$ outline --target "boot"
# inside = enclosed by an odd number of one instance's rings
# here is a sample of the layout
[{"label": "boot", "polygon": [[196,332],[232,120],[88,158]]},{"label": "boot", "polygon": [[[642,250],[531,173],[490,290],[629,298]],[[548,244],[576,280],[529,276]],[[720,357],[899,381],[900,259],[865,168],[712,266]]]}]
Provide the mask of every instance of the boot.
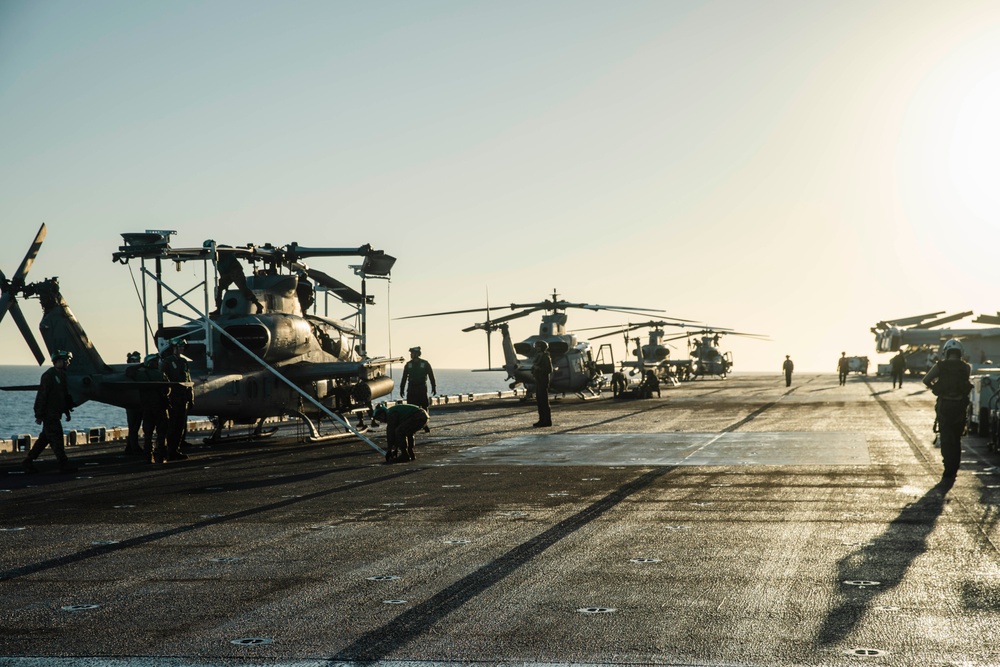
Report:
[{"label": "boot", "polygon": [[161,448],[155,448],[152,453],[152,459],[153,463],[159,464],[164,462],[165,456],[165,451]]},{"label": "boot", "polygon": [[31,458],[25,458],[22,463],[22,468],[26,474],[37,474],[39,471],[35,466]]},{"label": "boot", "polygon": [[168,452],[166,459],[166,461],[175,461],[184,460],[188,459],[188,456],[175,449]]}]

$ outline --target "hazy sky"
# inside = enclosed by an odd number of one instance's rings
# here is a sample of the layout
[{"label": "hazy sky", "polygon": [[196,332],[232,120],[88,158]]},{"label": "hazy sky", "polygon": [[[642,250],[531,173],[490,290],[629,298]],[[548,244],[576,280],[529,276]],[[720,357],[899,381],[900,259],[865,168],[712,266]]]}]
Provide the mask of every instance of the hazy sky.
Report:
[{"label": "hazy sky", "polygon": [[[739,370],[778,370],[787,353],[802,370],[832,371],[841,350],[879,360],[869,328],[878,320],[942,310],[997,312],[995,253],[1000,244],[1000,3],[954,0],[608,1],[139,2],[0,0],[0,267],[10,278],[42,221],[50,232],[29,279],[59,275],[64,295],[107,361],[123,363],[126,351],[142,347],[142,323],[129,268],[111,263],[122,232],[173,228],[175,247],[198,246],[209,237],[221,243],[356,247],[368,242],[398,258],[391,282],[371,285],[379,304],[370,313],[371,351],[399,355],[418,343],[432,364],[445,369],[485,366],[485,336],[461,331],[475,315],[390,322],[392,317],[486,305],[541,301],[555,290],[569,301],[666,309],[666,314],[771,336],[772,343],[726,338]],[[34,363],[9,316],[0,326],[0,364]],[[628,316],[571,312],[571,328],[628,322]],[[311,264],[347,281],[353,278],[345,263],[319,259]],[[536,316],[511,323],[515,340],[537,332]],[[193,264],[174,276],[181,283],[200,277]],[[34,327],[41,311],[32,300],[23,309]]]}]

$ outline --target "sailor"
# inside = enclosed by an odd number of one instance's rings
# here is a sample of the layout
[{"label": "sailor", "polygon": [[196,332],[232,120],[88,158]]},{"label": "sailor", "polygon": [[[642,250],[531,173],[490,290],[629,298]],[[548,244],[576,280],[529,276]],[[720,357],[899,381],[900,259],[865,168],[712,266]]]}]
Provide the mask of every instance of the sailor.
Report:
[{"label": "sailor", "polygon": [[410,359],[404,366],[400,384],[400,394],[405,395],[407,403],[418,406],[429,412],[429,397],[427,391],[427,381],[430,380],[431,394],[437,394],[436,382],[431,365],[425,360],[421,358],[421,348],[417,346],[409,349]]},{"label": "sailor", "polygon": [[791,385],[792,375],[794,368],[794,362],[790,359],[790,355],[786,355],[786,357],[782,367],[785,376],[786,386],[787,387]]},{"label": "sailor", "polygon": [[50,354],[53,366],[42,374],[34,405],[35,422],[43,427],[42,431],[31,448],[22,464],[26,473],[38,473],[33,461],[42,453],[46,445],[50,446],[57,460],[60,473],[71,473],[78,470],[68,459],[64,449],[64,437],[61,421],[63,414],[69,422],[74,404],[68,389],[66,370],[72,359],[72,353],[61,350],[57,350]]},{"label": "sailor", "polygon": [[[134,397],[138,399],[138,405],[126,408],[127,429],[126,446],[124,451],[125,455],[142,455],[142,450],[139,444],[139,434],[141,430],[142,418],[142,409],[141,392],[137,390]],[[127,354],[128,366],[125,371],[126,377],[134,381],[138,379],[138,373],[142,360],[141,355],[137,350]]]},{"label": "sailor", "polygon": [[[188,364],[183,355],[186,344],[183,338],[176,338],[170,340],[170,344],[160,362],[160,370],[172,384],[169,394],[169,425],[167,431],[167,462],[189,458],[179,450],[186,427],[188,411],[193,402],[193,392]],[[177,383],[184,383],[181,387]]]},{"label": "sailor", "polygon": [[964,349],[960,341],[953,338],[945,342],[942,348],[944,358],[933,366],[923,378],[923,382],[937,397],[936,410],[944,472],[939,486],[946,492],[953,485],[961,462],[961,440],[966,424],[968,406],[970,401],[969,394],[973,386],[970,381],[971,366],[963,360]]},{"label": "sailor", "polygon": [[[217,252],[217,267],[219,274],[219,280],[215,294],[216,311],[220,311],[220,306],[224,292],[231,285],[235,285],[238,290],[248,302],[254,303],[258,314],[263,313],[263,306],[254,293],[249,287],[245,278],[242,265],[234,252]],[[232,248],[227,245],[215,245],[214,241],[206,240],[202,246],[206,248]]]},{"label": "sailor", "polygon": [[659,382],[655,372],[652,370],[647,370],[645,373],[641,389],[642,398],[651,398],[653,393],[656,393],[657,397],[661,397]]},{"label": "sailor", "polygon": [[548,393],[551,376],[553,372],[552,360],[548,348],[548,344],[542,340],[536,340],[535,345],[536,355],[531,370],[535,383],[535,390],[538,415],[538,420],[532,427],[551,427],[552,425]]},{"label": "sailor", "polygon": [[902,388],[904,374],[906,367],[906,361],[902,349],[890,360],[890,365],[893,387],[894,390],[897,385]]},{"label": "sailor", "polygon": [[842,352],[842,356],[838,361],[839,383],[841,385],[845,385],[850,368],[850,361],[846,356],[846,352]]},{"label": "sailor", "polygon": [[166,455],[166,438],[169,425],[169,388],[166,377],[160,369],[160,357],[156,354],[149,354],[144,360],[137,374],[137,380],[144,383],[140,389],[142,408],[143,453],[146,462],[162,463]]},{"label": "sailor", "polygon": [[429,414],[422,408],[416,405],[407,403],[399,404],[387,408],[384,403],[380,403],[375,408],[372,415],[373,423],[384,422],[387,426],[387,440],[386,463],[415,461],[414,447],[415,441],[414,434],[428,424]]}]

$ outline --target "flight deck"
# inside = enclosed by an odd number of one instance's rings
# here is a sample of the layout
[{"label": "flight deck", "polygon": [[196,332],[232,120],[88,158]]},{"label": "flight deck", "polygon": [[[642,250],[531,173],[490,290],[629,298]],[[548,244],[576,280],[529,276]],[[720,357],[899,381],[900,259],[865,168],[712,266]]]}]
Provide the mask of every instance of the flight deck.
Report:
[{"label": "flight deck", "polygon": [[[553,428],[533,428],[535,405],[507,398],[432,407],[430,434],[417,433],[416,461],[390,465],[359,439],[309,445],[281,432],[263,441],[194,446],[188,460],[161,465],[138,463],[108,444],[69,448],[80,472],[59,476],[47,451],[38,475],[21,475],[17,453],[0,457],[0,666],[44,665],[572,665],[827,666],[1000,665],[1000,471],[983,438],[966,437],[959,481],[946,495],[936,487],[942,468],[933,433],[934,397],[915,378],[894,391],[888,379],[852,375],[842,388],[833,374],[797,374],[788,389],[779,374],[738,374],[683,383],[652,399],[553,400]],[[384,443],[384,429],[368,431],[375,443]]]}]

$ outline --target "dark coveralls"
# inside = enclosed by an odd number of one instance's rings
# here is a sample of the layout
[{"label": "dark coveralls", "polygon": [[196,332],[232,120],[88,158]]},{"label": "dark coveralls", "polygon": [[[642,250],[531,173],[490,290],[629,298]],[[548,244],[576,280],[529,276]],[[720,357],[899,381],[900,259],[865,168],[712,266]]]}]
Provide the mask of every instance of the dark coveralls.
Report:
[{"label": "dark coveralls", "polygon": [[172,386],[169,395],[169,423],[167,431],[167,460],[185,458],[179,450],[187,424],[188,409],[193,402],[193,390],[190,385],[191,379],[187,361],[175,351],[166,354],[162,359],[160,365],[160,371],[166,376],[167,380],[173,383],[188,383],[187,386]]},{"label": "dark coveralls", "polygon": [[971,366],[960,358],[948,358],[937,363],[925,376],[923,381],[937,397],[936,409],[944,471],[943,479],[954,480],[960,467],[961,457],[961,439],[966,425],[969,396],[972,386],[970,380]]},{"label": "dark coveralls", "polygon": [[28,453],[25,466],[30,467],[32,461],[37,459],[47,445],[51,447],[61,471],[70,471],[74,469],[65,455],[63,430],[61,424],[61,418],[64,413],[69,420],[73,402],[68,390],[66,374],[65,370],[52,367],[45,371],[41,377],[39,387],[34,404],[34,413],[36,420],[42,424],[42,431]]},{"label": "dark coveralls", "polygon": [[838,361],[839,381],[839,385],[845,385],[846,381],[849,371],[850,365],[849,367],[850,361],[846,356],[842,356]]},{"label": "dark coveralls", "polygon": [[549,401],[549,385],[553,369],[551,357],[548,350],[541,350],[535,360],[532,367],[532,375],[535,381],[535,393],[539,419],[535,426],[544,427],[552,425]]},{"label": "dark coveralls", "polygon": [[404,366],[400,384],[401,393],[408,389],[405,394],[407,403],[421,407],[425,410],[429,410],[429,398],[427,390],[427,380],[430,380],[432,394],[436,392],[436,382],[431,365],[424,359],[418,357],[407,362]]},{"label": "dark coveralls", "polygon": [[[166,454],[166,439],[169,426],[169,387],[164,384],[159,386],[153,385],[145,385],[140,388],[140,395],[142,403],[142,428],[144,440],[144,455],[157,462],[162,462]],[[153,382],[166,383],[167,379],[158,366],[149,366],[143,365],[137,375],[136,379],[141,382]]]},{"label": "dark coveralls", "polygon": [[[126,416],[128,432],[126,440],[125,454],[141,454],[142,451],[139,445],[139,434],[141,430],[143,410],[143,403],[141,394],[141,390],[137,390],[137,394],[139,394],[140,402],[139,406],[126,408]],[[125,374],[130,380],[137,381],[141,370],[141,365],[131,363],[126,369]]]},{"label": "dark coveralls", "polygon": [[417,405],[407,403],[397,405],[387,408],[386,413],[387,435],[387,450],[386,461],[395,461],[415,460],[414,448],[415,441],[414,434],[428,424],[429,415],[424,409]]},{"label": "dark coveralls", "polygon": [[792,375],[794,368],[794,364],[791,359],[786,359],[783,365],[783,369],[786,383],[786,387],[790,386],[792,379]]},{"label": "dark coveralls", "polygon": [[890,366],[893,388],[895,388],[898,381],[898,386],[902,388],[904,372],[906,368],[905,357],[901,352],[890,359]]},{"label": "dark coveralls", "polygon": [[263,306],[249,287],[243,272],[243,268],[238,259],[232,252],[220,252],[217,266],[219,273],[219,283],[217,287],[215,296],[216,308],[220,308],[222,296],[227,288],[234,284],[247,301],[256,304],[258,314],[263,311]]}]

